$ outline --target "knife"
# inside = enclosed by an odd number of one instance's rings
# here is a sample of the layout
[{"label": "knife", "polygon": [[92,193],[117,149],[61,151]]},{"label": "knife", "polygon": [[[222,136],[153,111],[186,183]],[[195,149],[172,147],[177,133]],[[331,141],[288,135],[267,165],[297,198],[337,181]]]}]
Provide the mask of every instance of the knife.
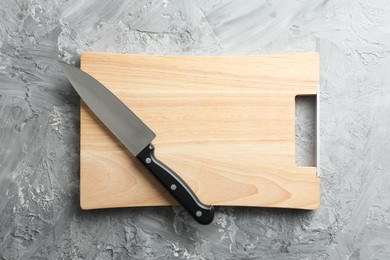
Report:
[{"label": "knife", "polygon": [[188,185],[172,170],[157,159],[154,154],[155,147],[150,143],[156,137],[155,133],[142,122],[130,109],[102,84],[93,77],[77,68],[61,61],[58,62],[70,82],[83,100],[94,113],[104,124],[119,140],[160,182],[173,196],[190,214],[199,224],[210,224],[214,217],[214,207],[202,203]]}]

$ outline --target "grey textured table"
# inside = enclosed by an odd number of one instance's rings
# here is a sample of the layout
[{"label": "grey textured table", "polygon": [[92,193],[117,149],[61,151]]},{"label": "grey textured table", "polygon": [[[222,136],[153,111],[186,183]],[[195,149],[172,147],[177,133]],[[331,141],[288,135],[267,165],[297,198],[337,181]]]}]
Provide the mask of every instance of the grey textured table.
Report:
[{"label": "grey textured table", "polygon": [[[75,1],[24,1],[0,0],[0,258],[9,259],[227,259],[390,259],[390,2],[386,0],[370,1],[366,0],[221,1]],[[215,221],[211,226],[198,226],[181,208],[138,208],[83,211],[79,209],[79,99],[57,65],[58,57],[77,65],[81,51],[92,51],[173,55],[249,55],[309,51],[318,50],[321,56],[320,140],[321,201],[321,208],[314,212],[280,209],[242,208],[218,208]],[[311,119],[303,119],[298,122],[298,162],[304,164],[313,158],[301,155],[313,148]],[[299,108],[297,113],[312,118],[313,103]]]}]

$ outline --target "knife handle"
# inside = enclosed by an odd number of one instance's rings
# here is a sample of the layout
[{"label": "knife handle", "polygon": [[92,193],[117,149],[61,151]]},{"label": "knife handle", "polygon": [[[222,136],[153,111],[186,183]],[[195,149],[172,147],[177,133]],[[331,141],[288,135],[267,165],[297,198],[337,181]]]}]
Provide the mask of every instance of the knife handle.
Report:
[{"label": "knife handle", "polygon": [[161,183],[174,197],[191,215],[198,223],[206,225],[211,223],[214,217],[214,210],[213,206],[206,205],[202,203],[188,185],[172,170],[157,159],[154,154],[154,147],[151,143],[139,153],[137,157]]}]

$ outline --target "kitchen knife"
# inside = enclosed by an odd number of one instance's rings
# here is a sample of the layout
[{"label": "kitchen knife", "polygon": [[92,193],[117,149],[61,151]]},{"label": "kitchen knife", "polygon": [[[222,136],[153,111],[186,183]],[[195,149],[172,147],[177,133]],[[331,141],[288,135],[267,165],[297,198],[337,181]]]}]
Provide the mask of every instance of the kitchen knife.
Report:
[{"label": "kitchen knife", "polygon": [[123,103],[103,85],[94,78],[88,74],[75,67],[60,61],[59,62],[68,79],[80,96],[92,111],[132,154],[141,161],[141,162],[161,183],[173,196],[191,215],[199,224],[207,224],[211,223],[214,217],[214,207],[202,203],[188,185],[173,171],[157,159],[154,155],[154,146],[150,143],[156,136],[154,132],[150,129]]}]

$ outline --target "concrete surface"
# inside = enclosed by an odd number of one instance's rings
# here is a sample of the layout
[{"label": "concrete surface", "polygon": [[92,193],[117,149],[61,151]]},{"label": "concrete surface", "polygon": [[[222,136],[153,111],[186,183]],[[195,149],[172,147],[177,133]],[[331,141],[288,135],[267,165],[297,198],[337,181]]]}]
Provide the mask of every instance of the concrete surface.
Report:
[{"label": "concrete surface", "polygon": [[[337,0],[191,1],[169,1],[94,1],[0,0],[0,236],[0,259],[298,259],[390,259],[390,2],[386,0]],[[77,65],[80,51],[93,51],[178,55],[248,55],[308,51],[319,50],[321,57],[321,127],[320,131],[321,147],[322,207],[314,212],[279,209],[245,208],[218,208],[215,221],[211,226],[199,226],[180,208],[147,208],[82,211],[79,207],[79,100],[57,65],[58,56]],[[310,132],[305,130],[298,134],[299,151],[310,150],[313,145]],[[301,120],[298,128],[310,129],[310,120]],[[300,113],[306,114],[303,107]]]}]

